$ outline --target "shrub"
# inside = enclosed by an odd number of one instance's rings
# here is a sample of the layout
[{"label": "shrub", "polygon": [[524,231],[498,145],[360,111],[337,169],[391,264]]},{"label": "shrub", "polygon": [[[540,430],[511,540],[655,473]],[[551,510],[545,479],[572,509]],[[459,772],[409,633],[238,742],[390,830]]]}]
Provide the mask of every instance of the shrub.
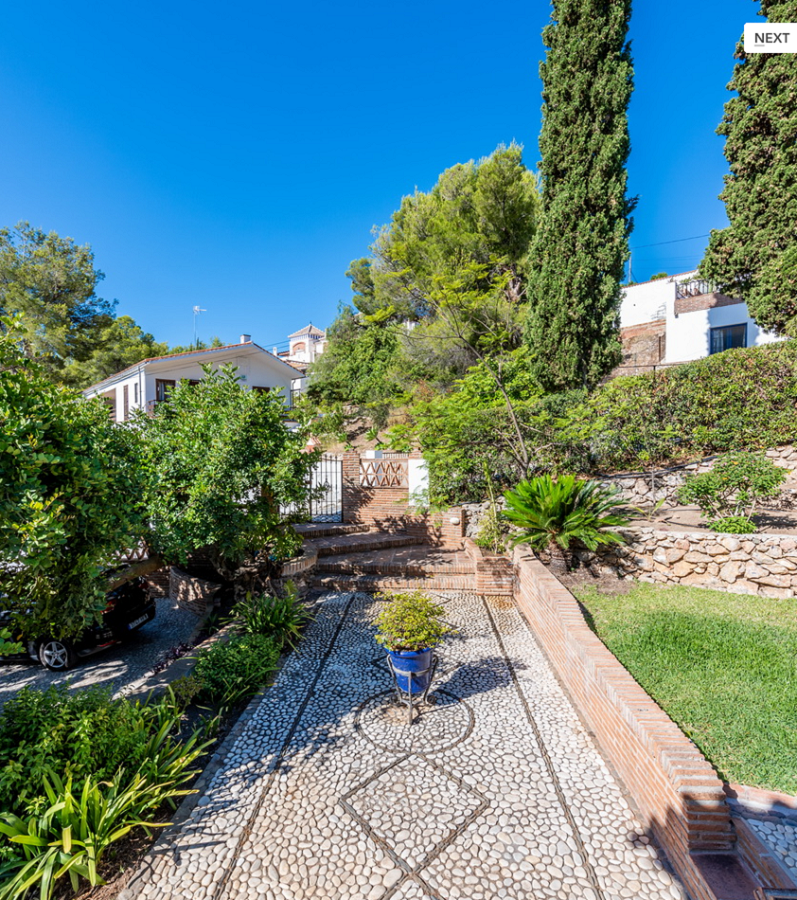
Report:
[{"label": "shrub", "polygon": [[272,637],[256,634],[235,635],[227,642],[220,641],[198,654],[195,673],[203,685],[202,694],[210,701],[230,706],[254,695],[266,682],[270,673],[276,669],[280,653],[280,644]]},{"label": "shrub", "polygon": [[758,529],[753,521],[743,516],[730,516],[713,521],[709,526],[710,530],[717,532],[737,534],[748,534],[753,533]]},{"label": "shrub", "polygon": [[0,719],[0,809],[18,812],[34,809],[45,795],[44,778],[49,771],[57,771],[64,778],[72,777],[78,790],[86,777],[91,774],[101,779],[111,777],[121,765],[135,769],[143,759],[147,739],[152,729],[153,709],[124,700],[112,701],[110,690],[96,686],[70,693],[65,686],[54,686],[44,691],[25,688],[5,704]]},{"label": "shrub", "polygon": [[388,604],[380,613],[376,620],[378,631],[376,640],[387,649],[393,651],[422,651],[437,646],[447,634],[453,633],[453,628],[443,621],[444,609],[423,592],[413,592],[389,594],[385,593],[377,595],[379,600],[387,600]]},{"label": "shrub", "polygon": [[561,571],[567,568],[567,553],[575,541],[594,551],[599,544],[622,543],[623,537],[610,529],[627,524],[628,518],[614,513],[622,504],[617,490],[606,487],[595,481],[581,481],[570,475],[561,476],[555,481],[547,474],[528,481],[521,481],[515,489],[505,493],[508,508],[503,515],[519,529],[512,541],[513,545],[526,541],[536,550],[550,550],[552,567]]},{"label": "shrub", "polygon": [[233,608],[233,615],[243,633],[250,635],[261,635],[273,637],[281,647],[286,643],[294,647],[306,623],[311,617],[299,598],[295,586],[292,582],[287,582],[285,597],[278,597],[266,595],[254,596],[249,594]]},{"label": "shrub", "polygon": [[685,482],[678,491],[679,500],[685,504],[695,503],[710,522],[733,519],[737,525],[742,522],[754,524],[749,520],[760,500],[776,498],[786,477],[784,470],[760,453],[736,452],[728,454],[717,461],[709,472],[687,476]]},{"label": "shrub", "polygon": [[172,779],[149,781],[139,773],[131,777],[121,768],[111,781],[105,782],[91,776],[86,778],[80,791],[74,790],[71,777],[64,782],[53,773],[43,782],[49,804],[39,815],[24,819],[8,813],[1,813],[0,833],[22,850],[22,854],[6,862],[0,869],[3,882],[0,888],[0,900],[23,900],[37,887],[40,900],[50,900],[62,877],[68,873],[73,890],[78,891],[80,878],[86,879],[92,887],[104,883],[98,870],[104,853],[111,844],[125,836],[137,825],[148,829],[168,824],[142,820],[143,816],[154,813],[168,799],[192,793],[177,787],[191,775],[179,774]]}]

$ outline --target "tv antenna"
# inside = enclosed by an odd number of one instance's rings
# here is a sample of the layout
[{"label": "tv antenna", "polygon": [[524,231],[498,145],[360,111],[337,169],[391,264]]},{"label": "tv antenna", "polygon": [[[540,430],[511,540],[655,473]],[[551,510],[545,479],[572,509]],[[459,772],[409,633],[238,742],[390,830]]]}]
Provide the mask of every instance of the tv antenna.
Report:
[{"label": "tv antenna", "polygon": [[194,305],[192,309],[193,311],[193,345],[198,348],[197,327],[197,315],[207,311],[206,309],[202,309],[199,305]]}]

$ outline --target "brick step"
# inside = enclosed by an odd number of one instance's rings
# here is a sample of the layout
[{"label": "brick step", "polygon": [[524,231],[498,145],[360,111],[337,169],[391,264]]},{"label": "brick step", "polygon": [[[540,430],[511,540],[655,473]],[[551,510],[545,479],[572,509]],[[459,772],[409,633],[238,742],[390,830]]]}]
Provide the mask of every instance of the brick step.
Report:
[{"label": "brick step", "polygon": [[412,577],[423,577],[439,575],[474,575],[475,569],[474,563],[463,552],[449,551],[436,551],[425,548],[421,549],[411,546],[378,551],[325,556],[322,565],[325,573],[338,573],[358,575],[398,575]]},{"label": "brick step", "polygon": [[364,524],[351,524],[314,522],[297,524],[293,526],[296,531],[306,539],[358,533],[367,533],[371,531],[371,526]]},{"label": "brick step", "polygon": [[420,536],[413,536],[402,532],[392,533],[369,532],[363,533],[346,534],[315,538],[305,541],[306,545],[317,551],[319,557],[325,557],[379,551],[389,548],[415,546],[425,543],[424,538]]},{"label": "brick step", "polygon": [[374,575],[351,575],[343,573],[331,573],[320,571],[315,573],[312,583],[312,588],[317,590],[356,591],[367,593],[375,593],[381,591],[437,590],[442,591],[474,591],[474,577],[470,575],[437,575],[426,577],[416,577],[393,575],[382,576]]}]

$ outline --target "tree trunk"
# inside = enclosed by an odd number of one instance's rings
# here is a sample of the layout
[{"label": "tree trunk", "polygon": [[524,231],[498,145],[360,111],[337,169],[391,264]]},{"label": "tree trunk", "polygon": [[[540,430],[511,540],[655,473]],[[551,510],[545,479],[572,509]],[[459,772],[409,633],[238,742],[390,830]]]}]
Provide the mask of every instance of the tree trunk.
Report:
[{"label": "tree trunk", "polygon": [[132,564],[120,572],[116,573],[113,577],[108,580],[106,590],[111,591],[138,576],[143,576],[162,568],[167,564],[164,558],[158,555],[152,555],[148,559]]},{"label": "tree trunk", "polygon": [[548,548],[550,559],[549,567],[552,574],[557,575],[563,575],[567,574],[569,568],[567,555],[563,549],[556,543],[552,542]]}]

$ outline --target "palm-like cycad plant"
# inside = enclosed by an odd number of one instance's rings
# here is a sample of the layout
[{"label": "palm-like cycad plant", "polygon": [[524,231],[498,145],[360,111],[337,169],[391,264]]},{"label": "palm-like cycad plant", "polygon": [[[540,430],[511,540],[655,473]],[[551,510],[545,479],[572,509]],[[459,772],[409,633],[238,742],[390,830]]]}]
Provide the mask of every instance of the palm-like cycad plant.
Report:
[{"label": "palm-like cycad plant", "polygon": [[578,480],[573,475],[564,475],[555,480],[549,474],[522,481],[514,489],[505,493],[508,508],[503,515],[521,530],[512,539],[513,544],[528,543],[536,550],[549,549],[551,556],[551,569],[561,572],[567,571],[570,545],[577,541],[593,551],[601,544],[622,543],[623,537],[610,529],[628,524],[628,519],[615,512],[622,504],[617,490],[610,489],[598,482]]}]

